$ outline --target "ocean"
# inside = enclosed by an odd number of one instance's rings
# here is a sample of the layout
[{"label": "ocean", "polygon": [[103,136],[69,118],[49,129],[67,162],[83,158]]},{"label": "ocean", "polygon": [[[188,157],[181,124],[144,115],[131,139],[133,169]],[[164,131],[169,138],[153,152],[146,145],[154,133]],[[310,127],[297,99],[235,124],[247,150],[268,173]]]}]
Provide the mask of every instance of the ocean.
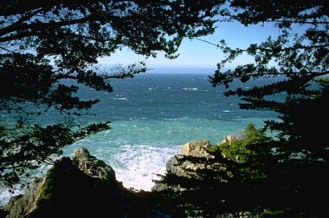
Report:
[{"label": "ocean", "polygon": [[[104,161],[115,169],[117,180],[122,182],[125,187],[140,190],[150,191],[159,174],[164,174],[167,162],[171,157],[180,152],[182,145],[193,140],[208,140],[214,145],[221,141],[229,134],[238,134],[250,123],[254,123],[258,127],[263,126],[263,120],[276,118],[273,112],[263,111],[241,110],[237,104],[242,100],[238,97],[224,97],[224,87],[213,87],[207,78],[213,74],[214,69],[192,68],[158,68],[131,78],[110,81],[114,89],[112,93],[97,92],[92,89],[84,88],[79,91],[78,95],[84,99],[97,98],[102,100],[90,111],[91,115],[82,117],[78,122],[95,122],[107,120],[111,121],[111,129],[91,136],[75,143],[64,150],[64,156],[72,156],[75,148],[86,147],[92,155]],[[23,192],[19,189],[12,195],[5,187],[0,188],[0,205],[6,204],[11,196]],[[247,88],[263,81],[256,81],[246,84],[234,84]],[[57,118],[51,117],[55,121]]]}]

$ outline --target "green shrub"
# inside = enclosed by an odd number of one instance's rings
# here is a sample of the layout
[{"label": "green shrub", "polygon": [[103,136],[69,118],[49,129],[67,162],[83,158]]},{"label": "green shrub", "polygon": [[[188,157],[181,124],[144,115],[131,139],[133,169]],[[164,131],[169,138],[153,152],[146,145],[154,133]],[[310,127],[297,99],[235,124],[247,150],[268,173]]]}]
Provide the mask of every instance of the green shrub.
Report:
[{"label": "green shrub", "polygon": [[229,159],[234,160],[241,163],[245,163],[249,158],[252,154],[252,150],[250,148],[251,145],[257,145],[265,142],[268,141],[268,137],[266,135],[262,130],[256,129],[255,124],[251,123],[247,125],[247,127],[242,131],[241,135],[237,136],[233,136],[231,141],[229,141],[219,144],[218,146],[225,157]]}]

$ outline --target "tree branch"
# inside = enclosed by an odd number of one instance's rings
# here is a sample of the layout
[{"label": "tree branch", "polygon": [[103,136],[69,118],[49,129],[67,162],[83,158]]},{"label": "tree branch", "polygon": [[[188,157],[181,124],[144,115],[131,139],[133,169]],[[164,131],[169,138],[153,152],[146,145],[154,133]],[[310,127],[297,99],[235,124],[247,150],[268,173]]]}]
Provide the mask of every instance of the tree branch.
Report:
[{"label": "tree branch", "polygon": [[1,29],[0,30],[0,35],[4,35],[14,31],[16,31],[22,27],[23,22],[26,21],[31,18],[43,10],[39,9],[37,10],[36,10],[30,14],[25,16],[22,16],[21,19],[20,19],[16,22],[11,25],[5,27]]},{"label": "tree branch", "polygon": [[[72,25],[86,22],[91,20],[91,18],[95,15],[91,15],[83,18],[73,20],[58,22],[38,23],[33,23],[29,25],[25,25],[25,28],[19,30],[23,30],[25,32],[14,34],[9,36],[5,36],[0,38],[0,42],[12,41],[13,40],[22,39],[26,37],[34,36],[38,35],[38,32],[43,30],[46,29],[53,28],[57,28],[65,26],[69,26]],[[16,31],[18,31],[17,30],[13,30],[10,32]]]}]

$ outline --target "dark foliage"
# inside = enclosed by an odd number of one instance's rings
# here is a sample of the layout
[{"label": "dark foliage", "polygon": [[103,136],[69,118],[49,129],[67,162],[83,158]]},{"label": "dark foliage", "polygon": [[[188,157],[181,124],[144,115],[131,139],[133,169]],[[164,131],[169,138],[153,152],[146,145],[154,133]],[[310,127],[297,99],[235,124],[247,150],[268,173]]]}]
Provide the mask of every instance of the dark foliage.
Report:
[{"label": "dark foliage", "polygon": [[[49,115],[55,111],[66,116],[75,117],[86,114],[88,109],[98,102],[98,99],[80,99],[76,93],[82,85],[86,86],[98,91],[112,92],[112,88],[109,82],[113,79],[120,79],[133,76],[138,73],[144,73],[147,69],[146,63],[135,63],[125,68],[119,67],[111,71],[100,73],[95,66],[99,57],[109,56],[123,47],[128,47],[138,54],[155,57],[158,51],[162,51],[170,58],[176,58],[177,50],[184,36],[190,38],[212,33],[217,1],[114,1],[110,0],[86,1],[46,1],[6,0],[1,2],[0,11],[0,107],[2,118],[0,128],[0,180],[10,185],[18,182],[20,177],[27,168],[33,168],[46,161],[50,160],[51,154],[60,154],[61,148],[89,135],[109,128],[108,122],[85,124],[50,123],[42,124],[33,122],[34,117]],[[65,83],[69,79],[73,84]]]},{"label": "dark foliage", "polygon": [[[266,176],[258,177],[250,177],[250,172],[241,171],[241,169],[250,169],[250,163],[238,163],[234,161],[226,160],[219,156],[214,159],[209,159],[199,158],[199,160],[188,156],[184,159],[194,163],[198,161],[207,164],[219,162],[223,165],[223,172],[219,173],[208,169],[201,170],[197,173],[202,175],[202,179],[181,177],[175,174],[167,173],[160,182],[165,184],[169,187],[179,187],[180,191],[171,188],[158,192],[162,207],[169,212],[169,207],[172,214],[179,214],[184,217],[239,217],[243,214],[247,217],[326,217],[329,212],[328,202],[323,201],[329,192],[328,184],[329,179],[326,173],[328,170],[328,166],[321,163],[310,164],[296,160],[278,163],[271,162],[267,158],[267,165],[261,169],[267,169]],[[229,172],[232,175],[228,178],[225,174]]]},{"label": "dark foliage", "polygon": [[[211,80],[213,86],[224,85],[227,89],[226,96],[239,95],[243,101],[240,105],[242,109],[270,110],[279,113],[279,119],[265,121],[265,128],[261,131],[261,135],[252,135],[265,140],[258,141],[252,138],[246,143],[238,142],[237,147],[246,146],[242,154],[246,158],[239,162],[219,159],[213,160],[226,164],[226,172],[231,171],[234,176],[227,181],[214,179],[221,173],[206,170],[197,172],[202,178],[185,178],[169,173],[161,180],[167,185],[175,188],[162,192],[165,208],[173,208],[174,213],[193,216],[214,217],[220,214],[232,215],[239,211],[249,211],[261,217],[327,217],[329,212],[329,204],[323,200],[329,193],[327,185],[329,178],[327,174],[328,168],[328,154],[329,148],[325,128],[329,123],[328,87],[329,43],[328,33],[329,29],[328,5],[323,1],[263,1],[233,0],[225,2],[224,8],[217,9],[223,21],[239,22],[247,26],[257,24],[272,23],[279,33],[277,37],[269,36],[264,42],[251,44],[246,48],[232,48],[223,40],[217,45],[228,56],[218,64],[218,68]],[[253,63],[239,66],[233,69],[225,70],[225,66],[240,56],[245,54],[255,57]],[[261,78],[268,80],[265,86],[256,86],[249,89],[235,88],[230,84],[238,80],[243,83]],[[276,136],[270,139],[262,134],[268,129],[274,132]],[[208,160],[186,157],[193,163],[207,163]],[[231,150],[241,155],[241,150],[227,146]],[[178,187],[184,191],[174,191]]]},{"label": "dark foliage", "polygon": [[[329,212],[329,205],[321,200],[329,193],[327,186],[328,178],[327,172],[329,157],[329,146],[326,128],[329,123],[328,87],[329,59],[328,53],[329,49],[329,8],[325,1],[281,1],[269,0],[263,1],[233,0],[228,2],[228,7],[220,12],[227,20],[241,23],[246,26],[253,25],[272,24],[277,31],[279,36],[270,36],[263,42],[250,44],[247,48],[232,48],[223,40],[217,45],[228,56],[220,62],[214,75],[210,79],[214,86],[221,85],[227,87],[226,96],[239,95],[243,101],[240,105],[241,109],[268,110],[279,113],[278,119],[265,121],[264,131],[271,130],[275,135],[272,140],[265,143],[258,143],[248,146],[251,151],[250,159],[242,167],[250,172],[259,170],[267,176],[260,178],[246,178],[246,183],[250,185],[250,200],[258,204],[260,208],[265,209],[264,216],[293,217],[326,217]],[[265,86],[257,85],[248,89],[234,88],[232,82],[239,81],[243,83],[261,78],[268,81]],[[242,55],[248,55],[254,58],[252,63],[238,66],[232,69],[225,69],[226,65]]]},{"label": "dark foliage", "polygon": [[[323,1],[275,1],[269,0],[260,2],[241,0],[234,0],[229,2],[229,9],[220,12],[231,21],[236,21],[246,25],[272,23],[279,33],[277,37],[270,36],[264,42],[252,44],[246,48],[230,48],[223,39],[218,45],[228,57],[218,64],[218,69],[211,79],[213,85],[225,85],[228,89],[225,95],[239,95],[244,102],[239,105],[243,109],[270,110],[280,113],[279,119],[266,121],[266,127],[278,134],[276,152],[282,160],[287,160],[293,156],[298,155],[307,161],[328,160],[328,141],[326,135],[325,126],[329,125],[328,82],[327,77],[329,73],[329,39],[328,35],[329,29],[328,5]],[[239,80],[245,82],[259,78],[268,79],[267,85],[253,87],[249,89],[231,88],[230,84],[234,81]],[[233,61],[239,56],[245,54],[254,57],[254,63],[238,66],[234,69],[224,70],[226,64]],[[281,96],[275,99],[271,96]]]}]

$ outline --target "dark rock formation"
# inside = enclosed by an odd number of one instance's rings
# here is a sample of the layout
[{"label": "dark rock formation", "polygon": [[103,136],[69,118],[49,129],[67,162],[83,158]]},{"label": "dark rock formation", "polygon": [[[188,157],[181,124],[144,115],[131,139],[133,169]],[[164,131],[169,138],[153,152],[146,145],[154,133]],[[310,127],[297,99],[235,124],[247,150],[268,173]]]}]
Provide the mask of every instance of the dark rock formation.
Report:
[{"label": "dark rock formation", "polygon": [[169,160],[166,166],[166,176],[162,178],[162,180],[157,181],[155,186],[153,188],[154,191],[159,191],[168,190],[179,191],[194,190],[199,186],[184,187],[184,184],[180,183],[176,184],[172,183],[168,183],[167,179],[171,179],[168,177],[176,177],[178,181],[184,180],[189,181],[193,181],[197,183],[201,183],[209,180],[213,181],[217,181],[223,183],[228,183],[233,177],[233,173],[229,167],[228,169],[228,162],[219,152],[213,151],[212,152],[213,148],[209,141],[192,141],[185,144],[181,149],[181,153],[176,155]]},{"label": "dark rock formation", "polygon": [[[208,217],[231,217],[233,213],[227,213],[227,208],[231,207],[230,197],[234,177],[233,168],[221,154],[213,148],[209,141],[193,141],[183,145],[181,154],[174,155],[167,164],[167,173],[161,180],[157,182],[152,192],[134,192],[125,188],[116,179],[114,170],[103,162],[90,155],[86,148],[75,149],[73,158],[63,158],[57,161],[45,176],[34,181],[26,191],[24,195],[13,198],[3,209],[0,213],[2,217],[10,218],[69,217],[158,217],[199,217],[204,215]],[[250,217],[248,212],[238,212],[238,217]]]},{"label": "dark rock formation", "polygon": [[[221,153],[217,146],[212,146],[209,141],[191,141],[183,146],[181,153],[171,158],[167,165],[167,172],[156,184],[151,192],[134,192],[125,188],[116,179],[114,170],[104,162],[95,158],[84,148],[75,150],[73,159],[63,158],[57,161],[45,176],[34,181],[23,195],[15,197],[5,206],[0,209],[0,217],[4,218],[77,217],[81,218],[88,217],[146,217],[216,217],[220,218],[233,217],[243,218],[256,217],[270,217],[274,215],[278,217],[283,214],[290,214],[285,217],[298,217],[302,214],[306,217],[327,217],[329,209],[323,200],[328,192],[328,180],[326,176],[314,185],[314,179],[323,172],[328,172],[327,168],[317,168],[313,167],[307,175],[312,175],[305,179],[302,174],[306,172],[307,166],[301,167],[289,164],[273,170],[273,175],[263,180],[248,180],[240,173],[243,167],[240,163],[226,159]],[[292,173],[285,175],[281,172],[297,172],[301,170],[298,177]],[[298,186],[301,180],[304,186]],[[226,138],[225,143],[229,142],[230,138]],[[299,213],[307,208],[306,212]],[[290,188],[293,191],[287,192]],[[293,209],[290,205],[295,205]],[[318,185],[322,183],[326,185]]]},{"label": "dark rock formation", "polygon": [[80,148],[75,150],[74,151],[73,163],[80,168],[80,170],[91,177],[101,179],[99,180],[105,181],[110,184],[114,184],[117,182],[116,179],[115,172],[112,167],[108,166],[104,161],[100,160],[99,160],[93,156],[90,155],[88,150],[85,148]]},{"label": "dark rock formation", "polygon": [[131,191],[124,188],[121,183],[116,181],[114,170],[103,162],[90,155],[86,149],[82,148],[75,151],[75,156],[72,161],[70,158],[63,158],[55,163],[43,178],[38,179],[31,184],[24,195],[16,197],[9,202],[3,209],[3,213],[9,218],[14,218],[59,217],[118,217],[143,217],[147,209],[147,204],[141,196]]},{"label": "dark rock formation", "polygon": [[239,182],[239,174],[237,171],[237,163],[227,160],[216,147],[212,146],[209,141],[191,141],[183,146],[181,152],[170,159],[166,167],[166,173],[156,184],[152,190],[156,193],[163,196],[163,204],[169,207],[182,211],[184,217],[258,217],[248,211],[249,207],[247,196],[243,187]]}]

